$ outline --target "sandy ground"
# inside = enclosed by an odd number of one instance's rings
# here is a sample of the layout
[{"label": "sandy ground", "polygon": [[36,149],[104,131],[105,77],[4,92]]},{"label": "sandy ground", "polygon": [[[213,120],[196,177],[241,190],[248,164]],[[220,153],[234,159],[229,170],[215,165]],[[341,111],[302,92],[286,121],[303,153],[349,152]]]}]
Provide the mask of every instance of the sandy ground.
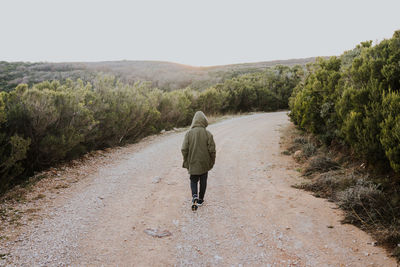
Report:
[{"label": "sandy ground", "polygon": [[[46,198],[31,202],[25,209],[40,206],[35,218],[27,220],[16,231],[9,227],[2,230],[11,235],[7,240],[0,240],[0,253],[9,254],[0,264],[22,266],[228,266],[397,266],[395,261],[381,248],[373,246],[372,238],[354,226],[340,224],[342,214],[333,203],[312,196],[308,193],[289,186],[301,180],[291,157],[282,155],[279,143],[281,130],[289,124],[285,111],[244,116],[223,121],[207,127],[214,135],[217,148],[217,158],[215,167],[209,174],[205,205],[193,213],[190,208],[189,178],[186,170],[181,168],[182,160],[180,148],[184,133],[169,133],[147,139],[137,144],[131,145],[107,156],[101,161],[95,161],[78,169],[70,168],[59,174],[61,180],[65,177],[79,177],[67,186],[46,193]],[[146,234],[146,229],[168,231],[172,235],[160,238]],[[65,178],[66,183],[73,178]]]}]

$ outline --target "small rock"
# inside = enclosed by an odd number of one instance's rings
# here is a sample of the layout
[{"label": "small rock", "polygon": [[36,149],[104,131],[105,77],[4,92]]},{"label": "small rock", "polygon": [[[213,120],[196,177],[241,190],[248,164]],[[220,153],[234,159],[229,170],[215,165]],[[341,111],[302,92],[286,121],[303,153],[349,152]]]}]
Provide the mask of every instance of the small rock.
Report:
[{"label": "small rock", "polygon": [[154,177],[152,181],[152,183],[154,183],[155,184],[160,182],[161,181],[161,177],[157,176],[158,177]]},{"label": "small rock", "polygon": [[327,228],[331,228],[331,229],[335,227],[331,225],[328,225]]},{"label": "small rock", "polygon": [[154,229],[148,228],[144,230],[145,233],[151,236],[159,238],[170,236],[173,234],[167,230],[161,231],[157,230],[159,229]]}]

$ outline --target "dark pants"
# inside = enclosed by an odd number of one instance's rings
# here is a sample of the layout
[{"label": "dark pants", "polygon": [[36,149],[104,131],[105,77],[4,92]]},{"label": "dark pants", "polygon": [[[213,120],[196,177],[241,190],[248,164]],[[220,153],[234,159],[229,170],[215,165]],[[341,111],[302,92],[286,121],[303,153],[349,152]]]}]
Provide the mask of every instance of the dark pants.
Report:
[{"label": "dark pants", "polygon": [[[205,173],[200,175],[190,175],[190,182],[192,194],[192,197],[198,196],[199,197],[199,199],[204,199],[205,191],[206,193],[207,182],[208,172]],[[199,196],[198,193],[198,183],[200,180],[200,189]]]}]

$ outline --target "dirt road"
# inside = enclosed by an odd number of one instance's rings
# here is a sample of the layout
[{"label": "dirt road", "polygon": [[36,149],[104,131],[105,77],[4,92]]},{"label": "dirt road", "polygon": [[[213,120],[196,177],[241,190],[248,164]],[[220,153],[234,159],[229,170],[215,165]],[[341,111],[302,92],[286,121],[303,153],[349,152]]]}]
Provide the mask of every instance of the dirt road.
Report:
[{"label": "dirt road", "polygon": [[[244,116],[223,121],[207,127],[214,135],[217,148],[217,158],[215,167],[209,174],[209,181],[204,205],[195,214],[191,211],[188,173],[181,166],[182,161],[180,147],[184,133],[169,133],[129,146],[94,171],[80,174],[87,177],[62,190],[44,203],[49,206],[40,212],[41,218],[27,223],[17,241],[2,246],[11,253],[7,258],[10,264],[29,266],[37,265],[114,266],[396,266],[395,261],[387,256],[384,250],[372,245],[373,241],[367,234],[352,226],[340,224],[341,214],[332,203],[314,197],[307,193],[290,187],[300,179],[292,159],[280,153],[280,130],[289,124],[285,111]],[[167,230],[173,235],[161,238],[154,237],[145,233],[146,229]],[[68,176],[68,171],[62,175]]]}]

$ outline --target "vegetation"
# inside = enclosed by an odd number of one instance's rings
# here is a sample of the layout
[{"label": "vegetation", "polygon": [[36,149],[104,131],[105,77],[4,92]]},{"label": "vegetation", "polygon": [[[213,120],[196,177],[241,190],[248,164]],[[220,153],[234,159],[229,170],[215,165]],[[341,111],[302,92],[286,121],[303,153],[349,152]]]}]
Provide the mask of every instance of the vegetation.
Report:
[{"label": "vegetation", "polygon": [[[384,175],[376,172],[372,173],[367,169],[363,163],[359,161],[349,160],[348,149],[336,147],[327,146],[312,134],[308,134],[295,129],[291,129],[289,134],[287,134],[285,144],[289,143],[285,154],[294,154],[295,159],[302,165],[300,169],[306,181],[302,183],[294,186],[295,187],[310,191],[317,197],[323,197],[337,203],[340,208],[344,210],[344,216],[343,223],[351,223],[372,234],[376,240],[378,245],[382,245],[389,249],[396,258],[400,261],[400,251],[398,245],[400,241],[400,205],[398,204],[400,193],[399,186],[393,180],[393,176]],[[314,154],[306,154],[310,146],[315,148]]]},{"label": "vegetation", "polygon": [[352,223],[373,234],[379,243],[391,249],[393,255],[400,259],[400,194],[400,35],[400,31],[396,31],[391,39],[385,40],[373,46],[371,42],[363,42],[354,49],[346,52],[341,57],[332,57],[328,60],[320,59],[315,63],[307,66],[308,72],[304,80],[295,88],[289,102],[291,111],[290,116],[293,122],[302,130],[313,135],[308,138],[297,138],[303,140],[313,140],[312,146],[319,147],[312,157],[308,157],[305,149],[307,145],[294,143],[293,147],[287,151],[292,154],[296,150],[306,168],[303,174],[308,176],[311,181],[299,187],[315,192],[316,196],[326,197],[338,203],[345,212],[344,222]]},{"label": "vegetation", "polygon": [[196,110],[202,110],[208,115],[255,111],[271,111],[288,107],[288,99],[293,89],[301,79],[303,72],[303,67],[278,66],[265,71],[243,75],[225,81],[201,92],[188,88],[167,92],[151,87],[150,83],[142,82],[127,84],[112,76],[97,77],[92,83],[68,79],[62,82],[55,80],[50,82],[46,81],[32,85],[20,84],[13,91],[0,93],[0,193],[28,178],[35,171],[50,167],[60,161],[72,159],[92,150],[121,145],[134,142],[145,136],[176,127],[189,125]]},{"label": "vegetation", "polygon": [[41,62],[34,63],[18,62],[10,62],[0,61],[0,92],[4,91],[8,92],[12,90],[19,84],[24,83],[30,86],[37,83],[48,80],[56,80],[63,82],[69,78],[73,80],[80,79],[85,82],[93,83],[98,75],[111,75],[117,77],[119,81],[131,85],[139,81],[146,81],[150,82],[150,86],[165,91],[171,91],[183,88],[190,87],[193,89],[202,91],[218,83],[246,74],[259,72],[271,67],[279,65],[287,66],[302,65],[315,60],[315,58],[307,58],[303,59],[298,59],[275,61],[252,63],[205,67],[193,67],[169,62],[149,61],[126,61],[92,62],[51,63]]},{"label": "vegetation", "polygon": [[390,166],[396,172],[400,172],[400,68],[399,64],[400,56],[400,31],[396,31],[392,38],[373,46],[371,42],[365,42],[355,48],[352,53],[346,52],[341,58],[333,57],[328,60],[321,59],[316,63],[308,67],[310,71],[304,81],[296,88],[290,101],[291,115],[291,120],[302,129],[317,135],[328,145],[333,141],[343,143],[349,146],[354,152],[359,157],[376,166],[386,167]]}]

